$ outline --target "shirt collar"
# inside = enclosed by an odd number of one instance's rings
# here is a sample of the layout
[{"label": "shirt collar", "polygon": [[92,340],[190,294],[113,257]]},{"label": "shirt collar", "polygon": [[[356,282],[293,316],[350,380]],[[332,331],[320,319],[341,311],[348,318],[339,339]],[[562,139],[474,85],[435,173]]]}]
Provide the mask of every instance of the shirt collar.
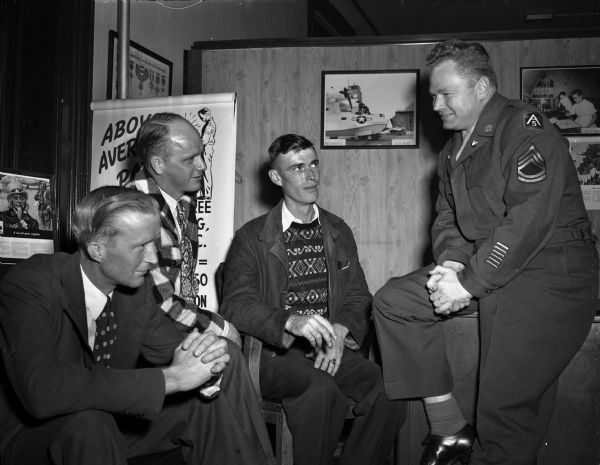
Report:
[{"label": "shirt collar", "polygon": [[[179,199],[189,204],[191,199],[188,195],[184,194],[177,200],[162,189],[157,186],[167,205],[174,219],[177,219],[178,215],[178,210],[177,210]],[[180,226],[179,221],[175,221],[174,223],[179,238],[181,239],[182,235],[181,227]]]},{"label": "shirt collar", "polygon": [[174,215],[176,215],[176,210],[178,201],[167,193],[162,189],[159,186],[158,188],[165,201]]},{"label": "shirt collar", "polygon": [[[98,289],[90,280],[85,273],[82,267],[80,266],[81,273],[83,282],[83,286],[85,298],[85,303],[86,309],[91,317],[96,320],[101,313],[107,301],[107,296]],[[108,296],[112,296],[112,291]]]},{"label": "shirt collar", "polygon": [[[286,205],[284,200],[282,203],[282,228],[284,232],[290,227],[293,222],[300,223],[300,224],[305,223],[294,216],[289,210]],[[319,210],[316,204],[314,202],[312,205],[313,207],[314,215],[312,219],[308,223],[313,222],[316,218],[320,224],[319,214]]]}]

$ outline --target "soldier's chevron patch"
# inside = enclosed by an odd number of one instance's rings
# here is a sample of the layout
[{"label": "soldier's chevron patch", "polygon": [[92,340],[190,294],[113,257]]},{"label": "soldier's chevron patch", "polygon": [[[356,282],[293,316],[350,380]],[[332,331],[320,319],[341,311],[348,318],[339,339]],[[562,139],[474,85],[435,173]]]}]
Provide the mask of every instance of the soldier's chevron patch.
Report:
[{"label": "soldier's chevron patch", "polygon": [[536,183],[542,181],[546,178],[546,166],[544,158],[533,144],[531,144],[528,150],[517,158],[517,177],[519,181],[527,183]]}]

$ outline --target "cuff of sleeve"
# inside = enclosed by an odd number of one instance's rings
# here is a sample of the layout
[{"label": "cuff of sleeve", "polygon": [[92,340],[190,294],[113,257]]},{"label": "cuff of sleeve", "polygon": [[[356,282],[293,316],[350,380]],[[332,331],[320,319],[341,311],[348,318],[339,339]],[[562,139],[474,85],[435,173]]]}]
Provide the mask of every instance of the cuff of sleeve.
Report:
[{"label": "cuff of sleeve", "polygon": [[466,253],[456,250],[450,251],[445,251],[440,254],[436,261],[437,264],[442,264],[444,261],[449,260],[459,262],[465,265],[469,263],[471,256]]},{"label": "cuff of sleeve", "polygon": [[358,350],[360,347],[359,343],[357,342],[351,334],[348,334],[345,338],[344,343],[346,348],[350,349],[351,350]]},{"label": "cuff of sleeve", "polygon": [[230,328],[231,326],[227,320],[224,320],[223,323],[224,323],[223,330],[221,336],[222,336],[229,339],[230,333],[229,335]]},{"label": "cuff of sleeve", "polygon": [[217,376],[212,379],[203,385],[199,390],[200,395],[206,399],[213,399],[219,394],[220,390],[220,386],[222,379],[222,374]]},{"label": "cuff of sleeve", "polygon": [[222,328],[218,325],[214,323],[216,322],[211,321],[205,331],[209,331],[213,332],[216,336],[221,336],[226,337],[226,327]]},{"label": "cuff of sleeve", "polygon": [[282,343],[283,347],[287,349],[288,348],[292,345],[296,337],[291,334],[286,332],[284,332],[282,339]]},{"label": "cuff of sleeve", "polygon": [[342,315],[338,315],[338,319],[334,322],[330,322],[339,324],[348,328],[348,332],[345,338],[344,343],[347,348],[354,350],[358,349],[362,345],[364,338],[366,334],[366,328],[364,332],[361,325],[355,323],[353,324],[349,317],[345,319],[344,314],[342,311]]},{"label": "cuff of sleeve", "polygon": [[487,282],[480,278],[470,266],[467,266],[464,270],[460,271],[457,275],[460,283],[466,291],[470,293],[473,297],[483,297],[494,291],[494,287],[490,286]]}]

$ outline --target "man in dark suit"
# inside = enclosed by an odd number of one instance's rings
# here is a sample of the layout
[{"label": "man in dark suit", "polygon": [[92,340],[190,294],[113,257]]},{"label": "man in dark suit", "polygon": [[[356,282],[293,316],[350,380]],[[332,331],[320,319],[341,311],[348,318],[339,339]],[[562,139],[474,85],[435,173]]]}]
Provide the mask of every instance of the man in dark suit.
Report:
[{"label": "man in dark suit", "polygon": [[[262,465],[273,461],[265,429],[243,359],[234,345],[208,331],[201,334],[195,330],[185,337],[155,304],[147,272],[157,261],[154,241],[160,229],[158,206],[149,195],[121,187],[102,187],[87,195],[75,210],[73,229],[80,251],[72,255],[61,253],[34,256],[11,269],[0,285],[0,348],[3,366],[0,372],[0,460],[1,464],[125,464],[128,458],[181,447],[186,463],[195,464],[206,463]],[[221,377],[221,392],[211,397],[211,382]]]}]

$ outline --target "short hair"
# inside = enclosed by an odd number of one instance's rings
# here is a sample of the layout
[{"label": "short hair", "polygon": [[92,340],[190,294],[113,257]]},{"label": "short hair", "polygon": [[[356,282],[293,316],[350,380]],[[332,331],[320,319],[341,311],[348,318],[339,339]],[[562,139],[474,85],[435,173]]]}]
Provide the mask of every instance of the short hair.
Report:
[{"label": "short hair", "polygon": [[285,154],[289,152],[297,153],[298,152],[310,148],[314,148],[314,144],[309,140],[302,136],[294,134],[286,134],[281,136],[280,136],[271,143],[268,150],[269,158],[271,166],[272,166],[276,158],[281,154]]},{"label": "short hair", "polygon": [[170,143],[169,135],[170,133],[170,126],[173,122],[180,121],[190,124],[188,120],[179,114],[164,112],[154,114],[142,124],[137,134],[134,149],[135,154],[139,157],[143,165],[147,167],[152,157],[155,156],[167,157],[169,155]]},{"label": "short hair", "polygon": [[482,77],[487,77],[492,87],[497,88],[497,80],[496,75],[491,64],[489,55],[483,46],[476,42],[468,42],[452,39],[437,43],[427,56],[426,59],[427,66],[431,69],[441,62],[448,60],[452,61],[456,63],[456,67],[460,75],[469,80],[469,83],[472,87]]},{"label": "short hair", "polygon": [[562,95],[568,96],[567,95],[565,91],[560,91],[558,95],[560,97]]},{"label": "short hair", "polygon": [[579,89],[574,89],[571,93],[570,95],[572,96],[576,95],[580,97],[583,97],[583,94],[581,90]]},{"label": "short hair", "polygon": [[157,201],[149,195],[134,189],[118,186],[102,186],[90,192],[76,206],[73,218],[72,229],[75,239],[81,249],[85,249],[92,241],[101,238],[110,238],[115,236],[120,232],[119,225],[119,219],[125,215],[132,212],[159,216],[159,207]]}]

